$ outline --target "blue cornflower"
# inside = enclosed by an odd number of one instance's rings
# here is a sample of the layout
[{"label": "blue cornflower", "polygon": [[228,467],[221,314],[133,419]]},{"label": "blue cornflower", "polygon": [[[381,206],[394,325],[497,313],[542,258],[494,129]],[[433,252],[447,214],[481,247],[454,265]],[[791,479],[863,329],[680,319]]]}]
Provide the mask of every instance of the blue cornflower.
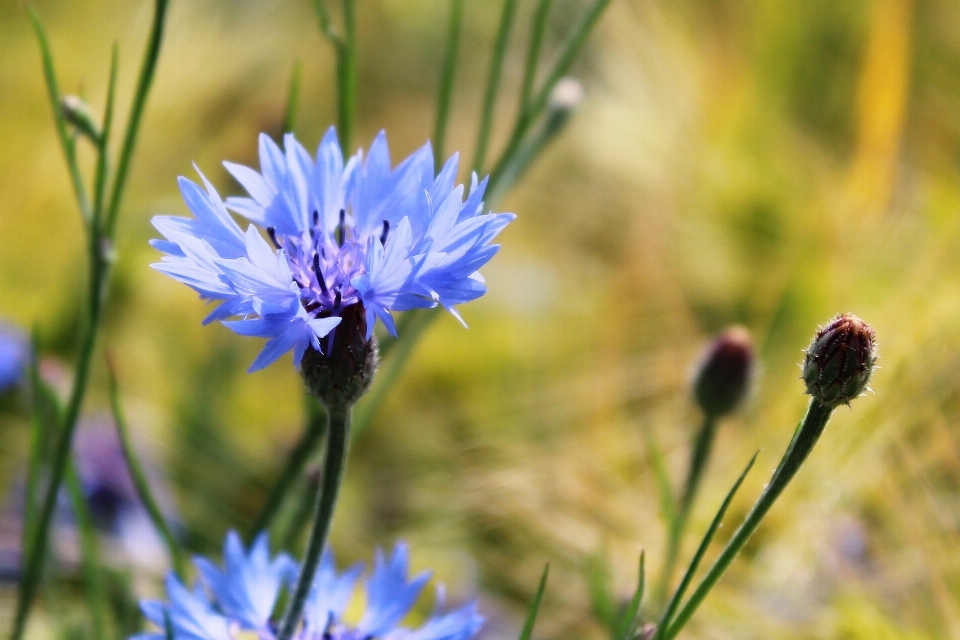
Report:
[{"label": "blue cornflower", "polygon": [[[260,134],[260,171],[227,162],[225,167],[246,190],[250,197],[229,197],[225,203],[201,173],[202,186],[180,177],[180,190],[195,218],[156,216],[152,222],[165,239],[151,241],[154,247],[167,254],[154,268],[195,289],[204,298],[221,302],[204,323],[218,320],[241,335],[269,338],[250,370],[263,368],[291,349],[297,368],[309,348],[328,354],[340,322],[356,322],[368,341],[377,320],[396,336],[392,312],[441,305],[462,321],[454,306],[482,297],[486,289],[478,271],[500,248],[490,242],[515,217],[511,214],[481,214],[486,183],[473,174],[469,197],[465,198],[463,185],[455,186],[459,156],[453,155],[436,175],[429,142],[392,169],[385,133],[378,134],[365,158],[361,150],[344,164],[335,130],[331,128],[321,141],[314,158],[288,133],[282,151],[268,136]],[[244,230],[227,211],[235,212],[253,223]]]},{"label": "blue cornflower", "polygon": [[13,325],[0,321],[0,394],[18,384],[25,374],[30,354],[29,342],[25,333]]},{"label": "blue cornflower", "polygon": [[[164,640],[167,620],[174,640],[234,640],[252,632],[260,640],[274,640],[277,624],[272,614],[283,586],[291,586],[299,570],[297,563],[285,553],[271,558],[266,534],[261,534],[246,551],[237,534],[231,531],[225,541],[223,569],[203,558],[194,559],[202,580],[190,591],[172,573],[166,578],[166,589],[171,602],[143,601],[141,607],[147,619],[159,627],[160,631],[135,636],[139,640]],[[400,621],[408,614],[429,578],[428,571],[408,580],[408,549],[399,543],[388,558],[377,549],[373,571],[366,584],[366,610],[356,625],[346,624],[343,615],[354,594],[355,583],[363,571],[362,564],[338,573],[331,552],[324,553],[306,605],[303,623],[295,636],[295,640],[470,640],[484,623],[474,603],[443,613],[443,591],[439,588],[437,609],[422,627],[414,630],[398,627]]]}]

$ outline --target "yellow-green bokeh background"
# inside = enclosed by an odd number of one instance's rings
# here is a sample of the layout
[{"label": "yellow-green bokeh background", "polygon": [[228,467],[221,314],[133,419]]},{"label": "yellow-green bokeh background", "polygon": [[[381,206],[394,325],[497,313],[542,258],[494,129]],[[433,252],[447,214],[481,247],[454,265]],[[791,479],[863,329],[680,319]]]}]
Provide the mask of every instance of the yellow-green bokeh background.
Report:
[{"label": "yellow-green bokeh background", "polygon": [[[686,468],[687,443],[698,418],[687,394],[691,367],[706,338],[736,322],[753,332],[761,361],[756,389],[742,414],[724,423],[692,528],[699,533],[750,455],[763,450],[719,536],[725,539],[770,475],[805,405],[796,364],[816,326],[837,311],[854,311],[877,329],[882,360],[870,396],[838,411],[812,458],[689,628],[685,638],[960,639],[960,41],[960,4],[946,0],[614,0],[574,69],[587,95],[569,126],[497,208],[518,213],[485,273],[491,292],[463,309],[469,331],[447,316],[433,325],[389,399],[354,445],[332,540],[342,559],[369,559],[373,545],[409,540],[416,567],[433,567],[457,599],[480,594],[493,639],[515,635],[545,560],[553,569],[537,636],[603,638],[605,631],[591,616],[586,577],[598,557],[606,558],[617,597],[629,597],[641,547],[655,576],[660,566],[664,536],[644,432],[654,431],[677,483]],[[173,0],[165,45],[146,115],[118,232],[118,263],[101,346],[115,354],[131,423],[170,477],[183,518],[198,530],[197,549],[214,552],[226,529],[250,523],[269,483],[302,428],[302,389],[288,359],[252,376],[243,373],[259,346],[218,326],[201,327],[206,310],[189,289],[152,271],[151,215],[186,212],[174,182],[196,162],[224,194],[237,193],[220,160],[255,163],[257,132],[279,132],[291,66],[301,60],[304,80],[296,132],[309,148],[335,119],[333,59],[306,0]],[[46,355],[70,366],[85,292],[82,229],[46,102],[38,50],[21,5],[0,2],[0,315],[26,327],[38,322]],[[379,0],[359,3],[360,63],[358,146],[386,128],[397,161],[431,135],[448,4],[435,0]],[[125,112],[153,7],[145,1],[36,2],[49,30],[61,87],[102,108],[111,45],[120,43],[120,102]],[[471,156],[488,60],[501,3],[469,0],[448,147]],[[522,2],[497,108],[495,153],[512,123],[532,2]],[[26,457],[27,421],[11,409],[0,418],[0,488],[13,487]],[[584,3],[557,0],[547,42],[547,58]],[[87,405],[91,414],[105,408],[105,375],[99,364]],[[0,600],[0,619],[13,601],[8,587]],[[45,617],[83,617],[62,609]],[[150,593],[149,575],[137,587]]]}]

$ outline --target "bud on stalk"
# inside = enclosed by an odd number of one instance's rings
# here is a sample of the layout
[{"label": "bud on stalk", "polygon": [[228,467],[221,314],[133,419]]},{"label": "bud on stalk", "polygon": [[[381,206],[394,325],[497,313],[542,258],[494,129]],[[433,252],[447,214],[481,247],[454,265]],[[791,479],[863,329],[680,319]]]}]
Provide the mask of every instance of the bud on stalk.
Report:
[{"label": "bud on stalk", "polygon": [[806,352],[802,376],[807,385],[808,393],[826,406],[846,404],[866,391],[876,363],[875,333],[867,324],[852,314],[842,313],[818,330],[817,335]]},{"label": "bud on stalk", "polygon": [[839,404],[847,404],[866,389],[877,358],[874,332],[867,324],[852,314],[840,314],[818,331],[806,353],[803,369],[808,394],[812,396],[808,409],[771,479],[740,526],[733,535],[698,587],[662,633],[661,640],[673,640],[684,626],[756,530],[769,510],[804,463],[822,434],[833,411]]},{"label": "bud on stalk", "polygon": [[754,369],[754,355],[752,343],[748,332],[742,327],[732,327],[721,334],[710,344],[697,369],[694,385],[694,396],[697,403],[707,416],[717,418],[730,413],[738,407],[748,393]]}]

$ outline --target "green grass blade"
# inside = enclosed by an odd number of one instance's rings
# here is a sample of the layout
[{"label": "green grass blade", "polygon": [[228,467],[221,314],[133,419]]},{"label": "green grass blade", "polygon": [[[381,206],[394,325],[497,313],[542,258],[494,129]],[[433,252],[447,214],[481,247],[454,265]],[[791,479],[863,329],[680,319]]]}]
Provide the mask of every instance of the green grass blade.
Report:
[{"label": "green grass blade", "polygon": [[56,77],[51,49],[45,30],[37,12],[32,7],[26,6],[27,12],[37,37],[41,51],[44,76],[57,130],[58,135],[67,163],[71,181],[82,217],[85,223],[89,224],[92,219],[92,211],[76,158],[74,141],[69,134],[66,122],[61,109],[61,98]]},{"label": "green grass blade", "polygon": [[675,516],[673,492],[663,453],[660,449],[652,429],[645,429],[647,437],[647,448],[650,459],[650,463],[656,480],[660,506],[660,511],[669,531],[672,527]]},{"label": "green grass blade", "polygon": [[106,640],[105,605],[106,601],[99,559],[99,541],[75,466],[71,461],[66,472],[65,483],[76,519],[80,543],[82,572],[84,584],[85,600],[89,608],[94,640]]},{"label": "green grass blade", "polygon": [[617,640],[630,640],[634,629],[636,620],[644,594],[645,586],[645,552],[641,551],[639,562],[638,575],[638,584],[634,594],[628,606],[621,619],[616,635]]},{"label": "green grass blade", "polygon": [[450,0],[450,16],[448,27],[446,49],[439,91],[433,145],[435,169],[439,170],[444,160],[444,147],[456,70],[456,65],[462,28],[462,21],[464,0]]},{"label": "green grass blade", "polygon": [[492,127],[495,104],[501,78],[504,61],[510,33],[516,14],[517,0],[504,0],[503,8],[499,27],[492,55],[487,84],[483,104],[473,165],[474,171],[481,175],[484,165]]},{"label": "green grass blade", "polygon": [[155,74],[161,48],[169,0],[155,0],[154,18],[130,110],[126,131],[118,158],[118,163],[104,223],[103,236],[108,239],[112,238],[135,146],[146,102]]},{"label": "green grass blade", "polygon": [[540,580],[536,595],[530,607],[528,615],[518,640],[530,640],[532,635],[541,602],[545,591],[549,570],[549,564],[546,564]]},{"label": "green grass blade", "polygon": [[301,84],[302,70],[300,61],[296,61],[292,70],[283,124],[283,133],[291,133],[294,131]]},{"label": "green grass blade", "polygon": [[721,523],[732,500],[755,462],[759,451],[753,456],[726,496],[703,538],[675,593],[672,597],[658,625],[656,639],[659,640],[665,634],[680,603],[695,574],[704,555]]},{"label": "green grass blade", "polygon": [[613,634],[617,627],[616,604],[610,586],[611,581],[610,568],[605,551],[601,550],[588,559],[586,570],[587,583],[591,608],[594,618],[601,622]]},{"label": "green grass blade", "polygon": [[150,488],[146,475],[129,438],[129,429],[121,408],[117,379],[113,365],[108,361],[110,402],[114,420],[124,457],[137,492],[138,496],[146,509],[151,521],[168,550],[175,571],[182,579],[185,575],[185,565],[183,553],[176,541],[168,525]]}]

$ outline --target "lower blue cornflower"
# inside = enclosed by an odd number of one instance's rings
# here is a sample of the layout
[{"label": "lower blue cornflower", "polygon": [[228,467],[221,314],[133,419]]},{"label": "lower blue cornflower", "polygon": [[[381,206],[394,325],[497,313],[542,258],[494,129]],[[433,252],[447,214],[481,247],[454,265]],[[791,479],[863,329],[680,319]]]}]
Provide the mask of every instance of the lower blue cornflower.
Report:
[{"label": "lower blue cornflower", "polygon": [[[241,637],[274,640],[277,623],[273,615],[281,589],[293,584],[299,571],[299,565],[286,553],[271,557],[266,534],[261,534],[247,551],[236,532],[229,532],[224,547],[224,564],[222,569],[203,557],[194,559],[201,579],[190,591],[171,573],[165,578],[169,602],[143,601],[141,607],[146,618],[161,630],[135,636],[133,640],[165,640],[167,627],[175,640],[236,640]],[[357,625],[348,625],[342,617],[353,596],[355,584],[363,571],[360,564],[338,573],[331,552],[325,551],[306,605],[303,624],[295,636],[296,640],[468,640],[478,632],[484,620],[474,602],[448,612],[443,612],[443,589],[438,587],[436,610],[419,629],[408,629],[397,626],[411,609],[429,579],[429,572],[422,573],[408,581],[408,549],[401,542],[387,558],[380,549],[376,551],[373,571],[366,583],[366,610]]]}]

